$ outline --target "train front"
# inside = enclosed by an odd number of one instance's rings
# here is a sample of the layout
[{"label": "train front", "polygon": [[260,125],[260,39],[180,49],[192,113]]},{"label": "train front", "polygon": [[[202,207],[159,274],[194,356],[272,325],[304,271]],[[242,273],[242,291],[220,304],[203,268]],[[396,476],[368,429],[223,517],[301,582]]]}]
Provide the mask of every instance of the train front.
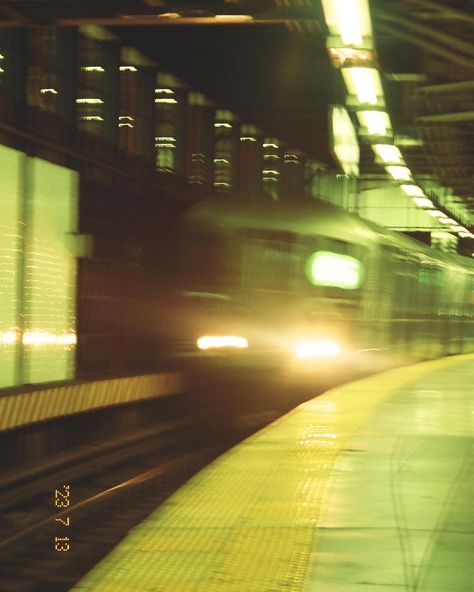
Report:
[{"label": "train front", "polygon": [[247,219],[235,226],[227,226],[220,217],[217,224],[206,219],[191,217],[183,226],[180,238],[174,340],[175,358],[182,368],[209,371],[221,369],[237,373],[265,372],[292,380],[299,376],[327,377],[347,366],[347,356],[353,325],[359,314],[358,290],[335,289],[350,294],[344,301],[333,296],[324,286],[316,287],[311,282],[312,274],[317,273],[322,280],[334,281],[330,276],[337,275],[340,282],[359,284],[359,271],[352,257],[319,251],[317,258],[308,257],[315,245],[306,243],[306,238],[293,231],[269,227],[268,218],[253,225]]}]

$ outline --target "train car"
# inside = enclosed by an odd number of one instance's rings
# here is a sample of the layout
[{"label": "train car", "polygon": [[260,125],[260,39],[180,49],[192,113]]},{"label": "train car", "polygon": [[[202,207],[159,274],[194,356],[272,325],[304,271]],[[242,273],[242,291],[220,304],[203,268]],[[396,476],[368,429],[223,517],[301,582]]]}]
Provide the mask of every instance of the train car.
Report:
[{"label": "train car", "polygon": [[325,372],[382,359],[388,365],[474,350],[474,263],[465,257],[449,256],[433,250],[414,240],[367,222],[328,202],[306,199],[293,202],[246,202],[223,198],[220,202],[206,201],[193,206],[184,217],[180,228],[177,273],[177,310],[171,327],[175,357],[184,363],[243,368],[257,368],[297,371],[303,368]]}]

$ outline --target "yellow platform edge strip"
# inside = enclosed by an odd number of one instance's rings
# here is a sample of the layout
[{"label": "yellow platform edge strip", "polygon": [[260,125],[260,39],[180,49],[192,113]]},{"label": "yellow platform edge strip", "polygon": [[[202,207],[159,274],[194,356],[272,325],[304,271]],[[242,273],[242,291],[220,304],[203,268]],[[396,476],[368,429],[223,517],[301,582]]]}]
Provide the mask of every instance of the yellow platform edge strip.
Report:
[{"label": "yellow platform edge strip", "polygon": [[303,404],[227,452],[193,478],[126,538],[117,548],[74,588],[74,592],[137,592],[149,589],[185,592],[302,592],[307,577],[311,553],[316,541],[318,517],[336,459],[350,438],[360,431],[381,404],[397,390],[413,383],[430,373],[448,368],[474,358],[471,354],[420,363],[387,371],[331,390]]}]

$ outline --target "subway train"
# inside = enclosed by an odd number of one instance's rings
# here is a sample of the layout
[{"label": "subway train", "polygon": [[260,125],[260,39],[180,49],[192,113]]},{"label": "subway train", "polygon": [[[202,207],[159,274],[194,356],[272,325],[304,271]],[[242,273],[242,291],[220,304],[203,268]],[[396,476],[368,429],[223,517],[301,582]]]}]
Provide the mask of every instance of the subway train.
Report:
[{"label": "subway train", "polygon": [[379,227],[327,202],[307,198],[283,202],[244,201],[223,197],[218,201],[203,201],[191,207],[182,218],[178,235],[178,250],[174,310],[169,328],[174,359],[184,367],[223,368],[245,371],[260,369],[290,374],[312,372],[317,375],[336,374],[347,368],[369,367],[373,364],[387,366],[474,350],[474,262],[466,257],[444,254],[404,235]]}]

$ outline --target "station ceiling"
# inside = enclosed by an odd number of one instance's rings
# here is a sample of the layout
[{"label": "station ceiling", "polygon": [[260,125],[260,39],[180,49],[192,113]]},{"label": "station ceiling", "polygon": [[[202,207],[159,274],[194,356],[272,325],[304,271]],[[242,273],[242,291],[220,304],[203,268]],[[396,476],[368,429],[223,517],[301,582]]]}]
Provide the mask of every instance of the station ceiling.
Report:
[{"label": "station ceiling", "polygon": [[[345,102],[345,90],[341,78],[330,63],[326,46],[327,31],[320,0],[6,0],[0,6],[0,26],[32,26],[44,24],[66,26],[93,24],[109,27],[128,45],[135,48],[220,105],[239,115],[244,122],[253,124],[318,160],[330,163],[328,112],[329,104]],[[418,179],[433,179],[453,189],[454,194],[474,212],[474,0],[371,0],[370,4],[379,65],[381,69],[387,107],[392,119],[396,143],[400,142],[407,164]],[[375,164],[373,151],[367,145],[362,147],[361,173],[374,178],[385,174],[383,168]]]}]

